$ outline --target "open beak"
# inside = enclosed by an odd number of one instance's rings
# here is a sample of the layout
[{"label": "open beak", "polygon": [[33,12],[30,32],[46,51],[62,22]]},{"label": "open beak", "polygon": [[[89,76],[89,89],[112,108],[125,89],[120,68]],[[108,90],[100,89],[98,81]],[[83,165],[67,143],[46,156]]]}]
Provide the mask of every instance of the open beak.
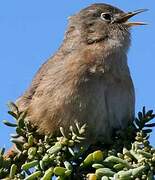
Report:
[{"label": "open beak", "polygon": [[142,22],[128,22],[129,19],[134,16],[140,13],[147,11],[149,9],[141,9],[131,12],[125,13],[121,15],[115,19],[115,22],[119,23],[123,23],[127,25],[128,27],[140,25],[148,25],[146,23]]}]

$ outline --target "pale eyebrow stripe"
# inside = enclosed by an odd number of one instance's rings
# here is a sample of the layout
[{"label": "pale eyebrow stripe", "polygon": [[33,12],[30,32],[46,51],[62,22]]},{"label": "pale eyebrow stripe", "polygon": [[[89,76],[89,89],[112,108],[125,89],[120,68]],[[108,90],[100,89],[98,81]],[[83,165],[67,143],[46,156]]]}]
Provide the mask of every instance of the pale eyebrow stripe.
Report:
[{"label": "pale eyebrow stripe", "polygon": [[96,12],[96,10],[91,10],[93,9],[89,10],[87,11],[89,12]]}]

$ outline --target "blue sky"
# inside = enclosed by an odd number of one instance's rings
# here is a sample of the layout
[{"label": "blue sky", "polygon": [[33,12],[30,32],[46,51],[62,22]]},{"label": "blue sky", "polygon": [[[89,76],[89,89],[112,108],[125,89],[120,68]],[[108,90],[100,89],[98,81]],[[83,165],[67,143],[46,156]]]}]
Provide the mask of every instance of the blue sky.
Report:
[{"label": "blue sky", "polygon": [[[6,104],[9,100],[14,101],[21,95],[31,82],[32,78],[42,63],[54,53],[61,44],[67,23],[67,17],[71,15],[90,4],[104,1],[98,0],[99,1],[91,0],[59,0],[55,1],[47,0],[44,1],[40,0],[12,0],[14,1],[6,0],[1,0],[0,3],[0,83],[1,81],[0,95],[0,148],[4,145],[8,147],[10,146],[9,141],[9,134],[13,132],[13,129],[4,126],[1,121],[4,119],[11,119],[7,114],[7,108]],[[154,36],[155,28],[155,9],[154,0],[145,1],[147,0],[130,0],[126,1],[120,0],[105,0],[104,3],[112,4],[126,11],[130,11],[142,8],[147,8],[151,10],[142,14],[141,14],[134,18],[134,20],[149,22],[148,26],[135,27],[132,31],[132,45],[128,54],[129,64],[136,91],[136,112],[142,109],[144,105],[149,109],[155,109],[155,60],[154,56],[155,50],[155,34]],[[155,130],[150,139],[155,146]]]}]

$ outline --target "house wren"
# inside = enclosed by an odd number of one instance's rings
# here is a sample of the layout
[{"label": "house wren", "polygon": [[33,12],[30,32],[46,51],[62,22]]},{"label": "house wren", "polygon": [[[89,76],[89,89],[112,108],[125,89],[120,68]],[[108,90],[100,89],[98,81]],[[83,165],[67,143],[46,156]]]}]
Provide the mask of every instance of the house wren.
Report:
[{"label": "house wren", "polygon": [[40,134],[58,134],[61,125],[67,133],[70,125],[73,125],[76,120],[80,125],[87,124],[87,132],[86,137],[91,139],[91,143],[102,139],[105,143],[110,142],[112,134],[116,129],[120,130],[124,128],[134,119],[135,103],[135,98],[134,89],[127,62],[127,52],[130,45],[130,27],[137,25],[142,25],[145,23],[139,22],[128,22],[128,19],[137,14],[146,10],[144,9],[126,13],[119,9],[110,5],[101,3],[91,5],[69,18],[69,25],[63,42],[61,46],[54,56],[44,63],[39,70],[33,80],[31,85],[25,93],[17,100],[17,104],[20,110],[26,110],[29,121],[36,126]]}]

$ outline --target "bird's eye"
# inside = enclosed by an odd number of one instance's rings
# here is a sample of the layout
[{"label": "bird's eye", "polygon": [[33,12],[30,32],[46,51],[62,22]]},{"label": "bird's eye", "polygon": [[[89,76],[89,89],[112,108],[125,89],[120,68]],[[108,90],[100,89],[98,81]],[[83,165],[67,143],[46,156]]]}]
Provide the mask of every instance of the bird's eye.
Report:
[{"label": "bird's eye", "polygon": [[112,19],[112,14],[110,13],[102,13],[101,15],[101,19],[105,21],[110,22]]}]

